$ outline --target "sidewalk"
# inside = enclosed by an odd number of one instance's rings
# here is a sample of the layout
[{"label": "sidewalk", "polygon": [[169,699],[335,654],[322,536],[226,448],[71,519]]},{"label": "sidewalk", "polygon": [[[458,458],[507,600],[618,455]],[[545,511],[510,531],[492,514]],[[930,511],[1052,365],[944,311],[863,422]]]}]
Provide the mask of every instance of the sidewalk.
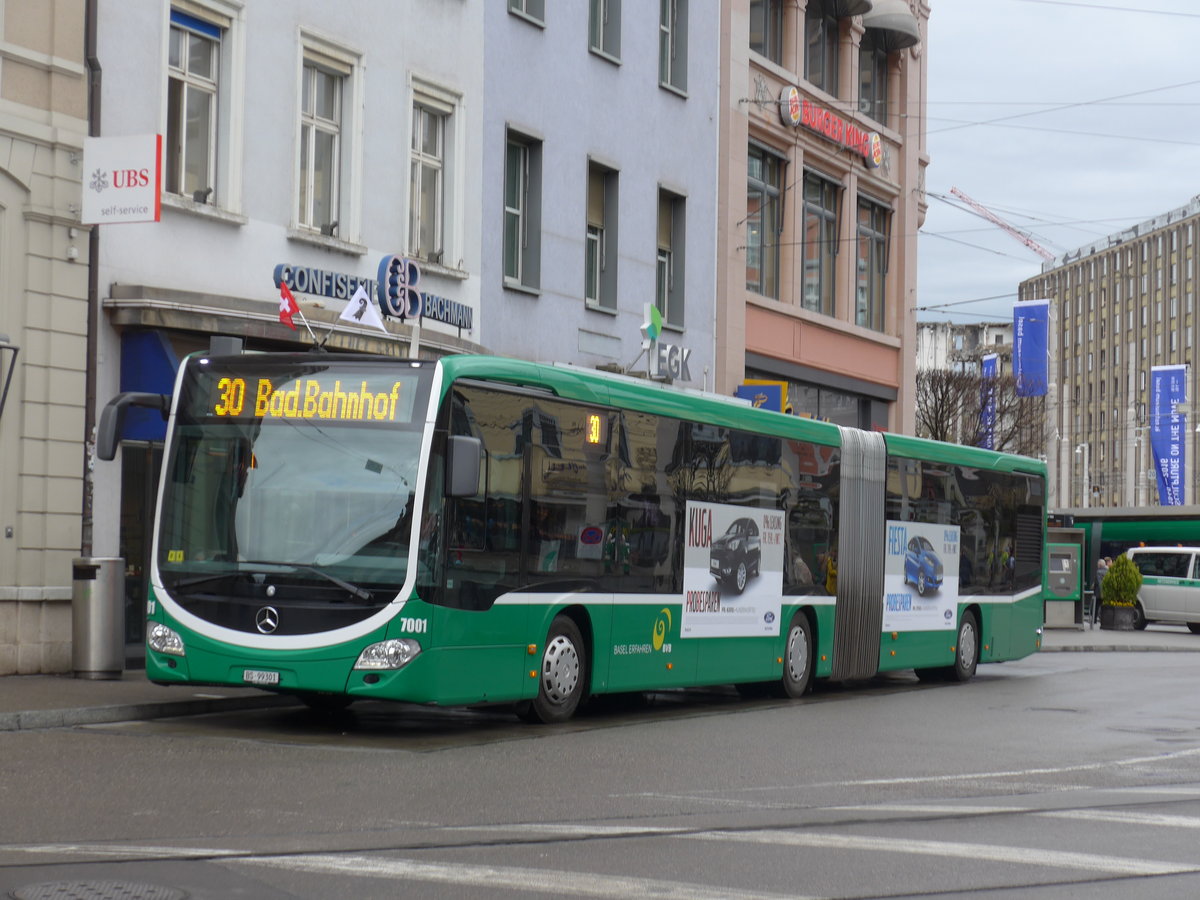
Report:
[{"label": "sidewalk", "polygon": [[48,728],[202,714],[216,711],[259,708],[299,704],[295,698],[270,694],[256,689],[190,686],[159,686],[147,681],[143,670],[125,671],[119,680],[92,680],[63,675],[16,675],[0,677],[0,732]]},{"label": "sidewalk", "polygon": [[1129,632],[1102,630],[1098,625],[1094,628],[1082,628],[1046,627],[1043,632],[1042,651],[1047,652],[1160,652],[1167,651],[1200,652],[1200,635],[1193,634],[1183,625],[1150,624],[1145,630]]},{"label": "sidewalk", "polygon": [[[249,688],[178,686],[165,687],[148,683],[142,670],[126,671],[119,680],[76,679],[70,675],[0,676],[0,732],[203,714],[220,711],[296,705],[299,701]],[[1127,632],[1108,631],[1097,628],[1046,628],[1043,635],[1042,652],[1200,652],[1200,635],[1194,635],[1183,626],[1151,625],[1146,630]]]}]

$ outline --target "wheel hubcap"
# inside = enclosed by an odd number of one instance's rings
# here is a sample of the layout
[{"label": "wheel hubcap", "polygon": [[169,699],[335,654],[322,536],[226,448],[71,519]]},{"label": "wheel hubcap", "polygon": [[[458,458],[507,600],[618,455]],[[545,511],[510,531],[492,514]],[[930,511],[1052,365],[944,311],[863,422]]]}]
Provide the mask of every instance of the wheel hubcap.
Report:
[{"label": "wheel hubcap", "polygon": [[744,589],[747,579],[747,570],[745,564],[743,563],[738,566],[736,574],[736,582],[739,590]]},{"label": "wheel hubcap", "polygon": [[803,637],[802,629],[794,626],[789,635],[787,653],[787,663],[789,679],[797,683],[802,680],[807,669],[807,647]]},{"label": "wheel hubcap", "polygon": [[543,659],[542,678],[545,694],[552,703],[559,704],[566,702],[575,690],[580,674],[580,663],[578,653],[572,642],[564,635],[557,635],[548,643]]},{"label": "wheel hubcap", "polygon": [[965,670],[970,667],[975,658],[976,648],[976,637],[973,626],[969,623],[963,626],[959,641],[959,658],[961,667]]}]

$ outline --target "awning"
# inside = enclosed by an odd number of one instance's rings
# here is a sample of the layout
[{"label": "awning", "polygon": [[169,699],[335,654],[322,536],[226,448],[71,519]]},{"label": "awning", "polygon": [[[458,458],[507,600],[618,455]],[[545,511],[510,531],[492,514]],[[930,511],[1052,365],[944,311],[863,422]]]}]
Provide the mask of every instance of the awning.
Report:
[{"label": "awning", "polygon": [[844,18],[869,13],[878,0],[830,0],[825,4],[831,14],[839,18]]},{"label": "awning", "polygon": [[875,29],[879,34],[883,48],[888,52],[909,48],[920,42],[921,38],[918,19],[913,15],[906,0],[874,0],[871,10],[863,15],[862,24],[869,29]]}]

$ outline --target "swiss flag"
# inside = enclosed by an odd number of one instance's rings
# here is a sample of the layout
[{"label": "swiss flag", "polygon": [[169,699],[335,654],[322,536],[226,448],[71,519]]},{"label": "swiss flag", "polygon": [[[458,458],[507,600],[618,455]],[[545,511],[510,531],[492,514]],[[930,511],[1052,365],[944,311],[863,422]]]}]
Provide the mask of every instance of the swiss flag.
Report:
[{"label": "swiss flag", "polygon": [[292,316],[300,311],[297,303],[286,283],[280,282],[279,321],[293,330],[297,330],[292,320]]}]

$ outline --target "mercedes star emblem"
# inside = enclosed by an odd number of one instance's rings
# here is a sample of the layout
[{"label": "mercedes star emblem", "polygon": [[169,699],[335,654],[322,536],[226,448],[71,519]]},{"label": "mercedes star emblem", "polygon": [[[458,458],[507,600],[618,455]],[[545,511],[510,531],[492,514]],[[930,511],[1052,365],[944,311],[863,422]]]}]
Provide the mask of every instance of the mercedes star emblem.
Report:
[{"label": "mercedes star emblem", "polygon": [[268,634],[273,633],[277,628],[279,624],[279,615],[277,611],[274,607],[267,606],[259,609],[255,619],[257,628],[261,633]]}]

